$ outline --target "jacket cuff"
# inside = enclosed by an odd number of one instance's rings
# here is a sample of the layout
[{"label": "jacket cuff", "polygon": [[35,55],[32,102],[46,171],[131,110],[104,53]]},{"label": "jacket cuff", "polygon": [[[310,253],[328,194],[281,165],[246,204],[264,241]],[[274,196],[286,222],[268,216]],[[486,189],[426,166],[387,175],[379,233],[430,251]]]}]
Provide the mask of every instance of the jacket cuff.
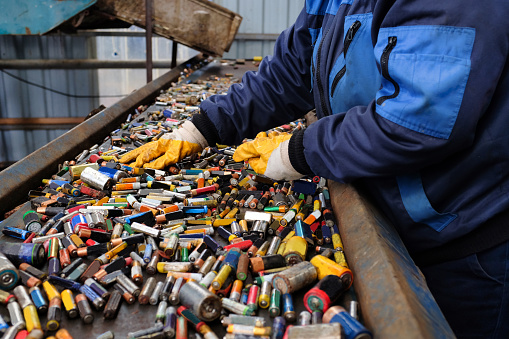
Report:
[{"label": "jacket cuff", "polygon": [[314,175],[305,158],[303,141],[304,137],[304,130],[299,130],[293,134],[290,140],[288,149],[290,161],[295,170],[300,173],[305,175],[312,176]]},{"label": "jacket cuff", "polygon": [[200,114],[193,114],[191,121],[207,141],[208,145],[212,147],[216,145],[216,144],[220,142],[220,138],[217,130],[215,126],[205,113],[200,109]]}]

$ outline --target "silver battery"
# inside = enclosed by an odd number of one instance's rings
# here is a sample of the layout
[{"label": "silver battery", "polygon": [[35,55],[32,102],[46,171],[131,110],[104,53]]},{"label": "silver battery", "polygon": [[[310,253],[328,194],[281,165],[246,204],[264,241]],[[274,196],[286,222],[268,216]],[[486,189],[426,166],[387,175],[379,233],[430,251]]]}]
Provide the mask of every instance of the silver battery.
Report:
[{"label": "silver battery", "polygon": [[179,292],[180,303],[188,308],[200,319],[207,322],[217,319],[221,314],[222,307],[220,298],[203,287],[194,281],[190,281],[183,285]]},{"label": "silver battery", "polygon": [[160,230],[157,230],[153,228],[142,224],[137,222],[133,222],[131,225],[131,229],[136,232],[142,233],[148,235],[152,237],[159,237],[160,233]]},{"label": "silver battery", "polygon": [[233,313],[240,315],[251,315],[250,312],[252,313],[252,312],[248,306],[230,299],[226,298],[222,298],[221,301],[223,308]]},{"label": "silver battery", "polygon": [[88,209],[87,211],[84,215],[89,227],[92,228],[104,228],[105,224],[104,214],[102,212],[98,211],[94,211],[88,212]]},{"label": "silver battery", "polygon": [[344,339],[345,337],[342,332],[341,325],[338,323],[327,323],[325,324],[321,324],[301,326],[295,326],[291,327],[288,331],[288,339],[306,339],[313,338],[317,337],[317,333],[319,333],[319,339]]},{"label": "silver battery", "polygon": [[29,295],[28,291],[26,287],[22,285],[19,285],[13,289],[13,292],[16,297],[17,300],[22,309],[30,305],[34,305]]},{"label": "silver battery", "polygon": [[208,274],[212,267],[216,261],[216,258],[212,255],[210,255],[205,261],[204,263],[199,270],[198,273],[200,273],[204,275]]},{"label": "silver battery", "polygon": [[44,243],[45,241],[50,239],[53,238],[61,239],[65,237],[65,233],[64,232],[60,232],[55,234],[38,237],[32,239],[32,243]]},{"label": "silver battery", "polygon": [[140,289],[133,281],[123,274],[119,274],[116,278],[116,282],[123,286],[125,289],[135,297],[138,297],[141,291]]},{"label": "silver battery", "polygon": [[211,284],[215,277],[216,277],[217,273],[213,271],[209,271],[202,279],[199,284],[206,288],[209,288]]},{"label": "silver battery", "polygon": [[281,243],[281,237],[277,236],[274,236],[272,239],[268,249],[266,253],[267,257],[269,255],[277,254],[277,251]]},{"label": "silver battery", "polygon": [[[1,338],[2,339],[15,339],[17,335],[17,333],[21,330],[15,326],[11,326],[6,330]],[[23,327],[24,329],[24,326]]]},{"label": "silver battery", "polygon": [[92,168],[88,167],[81,172],[80,179],[85,183],[89,185],[94,188],[101,190],[110,190],[113,184],[113,180],[106,175]]},{"label": "silver battery", "polygon": [[156,285],[149,299],[149,303],[152,305],[157,305],[159,301],[160,295],[162,291],[164,283],[165,282],[159,281]]},{"label": "silver battery", "polygon": [[266,322],[265,318],[258,316],[247,316],[235,314],[230,314],[229,316],[222,319],[221,322],[223,326],[234,325],[243,325],[259,327],[264,327],[266,326]]},{"label": "silver battery", "polygon": [[20,330],[24,329],[26,325],[24,316],[21,307],[17,301],[11,301],[7,304],[7,308],[9,313],[10,321],[13,327],[15,327],[19,330]]}]

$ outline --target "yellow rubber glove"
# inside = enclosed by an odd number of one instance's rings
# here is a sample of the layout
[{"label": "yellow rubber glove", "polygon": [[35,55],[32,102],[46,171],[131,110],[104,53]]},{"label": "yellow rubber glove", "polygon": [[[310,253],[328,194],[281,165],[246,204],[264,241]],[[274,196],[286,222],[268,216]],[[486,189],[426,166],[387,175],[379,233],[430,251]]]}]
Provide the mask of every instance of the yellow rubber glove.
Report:
[{"label": "yellow rubber glove", "polygon": [[289,141],[292,135],[287,133],[278,134],[276,133],[269,133],[269,137],[260,133],[254,140],[245,143],[239,146],[233,156],[235,162],[247,161],[256,172],[276,180],[295,180],[304,176],[296,171],[291,164],[288,152],[288,147]]},{"label": "yellow rubber glove", "polygon": [[130,164],[131,167],[140,167],[156,169],[162,169],[179,161],[183,158],[199,151],[208,146],[206,140],[191,121],[186,121],[181,127],[175,131],[163,135],[159,140],[150,142],[124,155],[119,161],[122,163],[127,163],[136,159],[134,163]]}]

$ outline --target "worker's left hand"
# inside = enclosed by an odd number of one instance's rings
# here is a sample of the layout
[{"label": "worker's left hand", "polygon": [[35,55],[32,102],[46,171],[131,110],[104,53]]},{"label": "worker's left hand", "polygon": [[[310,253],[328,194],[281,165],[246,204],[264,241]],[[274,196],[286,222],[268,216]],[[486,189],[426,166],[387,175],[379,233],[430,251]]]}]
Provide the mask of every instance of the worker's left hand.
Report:
[{"label": "worker's left hand", "polygon": [[233,158],[235,162],[247,161],[256,172],[264,175],[275,180],[295,180],[305,176],[295,170],[291,164],[288,151],[289,142],[292,135],[287,133],[278,134],[273,132],[268,137],[265,133],[261,133],[253,140],[245,143],[239,146],[234,154]]}]

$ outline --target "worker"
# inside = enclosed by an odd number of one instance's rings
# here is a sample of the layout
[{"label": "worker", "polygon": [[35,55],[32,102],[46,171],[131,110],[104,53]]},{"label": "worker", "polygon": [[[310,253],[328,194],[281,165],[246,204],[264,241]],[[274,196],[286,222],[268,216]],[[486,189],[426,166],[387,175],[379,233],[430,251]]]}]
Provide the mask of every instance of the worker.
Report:
[{"label": "worker", "polygon": [[213,96],[201,104],[201,111],[177,131],[152,144],[129,153],[122,161],[160,169],[209,144],[240,144],[245,137],[254,138],[257,133],[294,120],[315,109],[318,121],[292,134],[263,135],[239,147],[234,157],[237,161],[247,160],[255,171],[277,180],[289,180],[315,175],[346,183],[354,182],[365,189],[395,226],[411,255],[426,277],[429,288],[454,332],[460,338],[509,338],[509,125],[509,45],[507,20],[509,9],[507,2],[394,0],[357,0],[327,1],[309,0],[293,25],[282,33],[276,42],[273,55],[263,59],[257,72],[246,73],[240,84],[233,85],[226,96]]}]

